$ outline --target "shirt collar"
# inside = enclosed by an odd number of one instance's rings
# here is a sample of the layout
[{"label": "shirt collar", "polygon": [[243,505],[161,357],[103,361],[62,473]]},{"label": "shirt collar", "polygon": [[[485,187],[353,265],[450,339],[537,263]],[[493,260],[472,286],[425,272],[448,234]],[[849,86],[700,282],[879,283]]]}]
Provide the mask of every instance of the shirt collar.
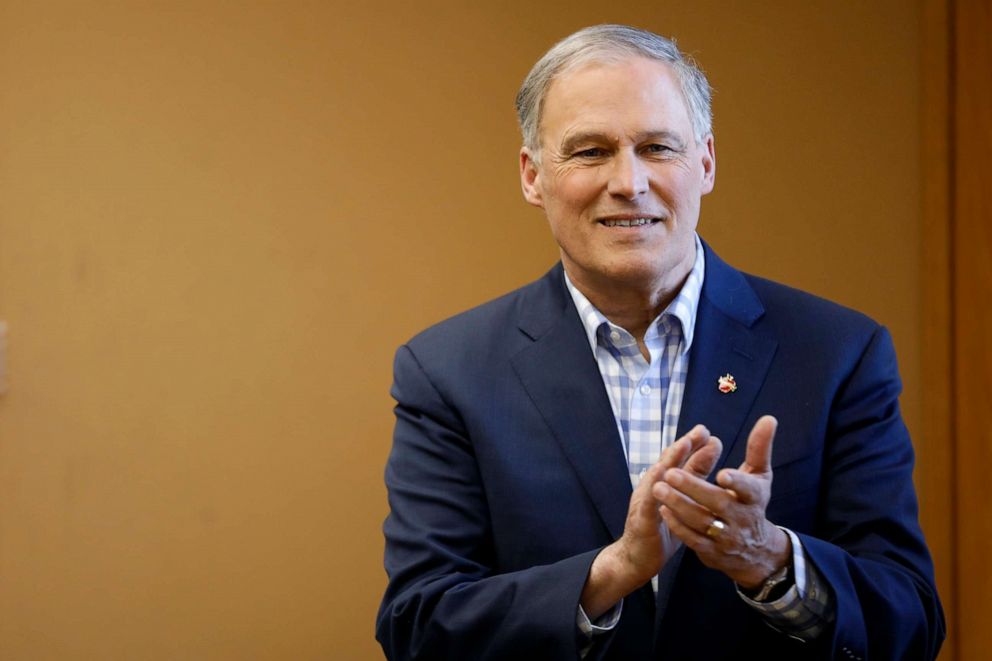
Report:
[{"label": "shirt collar", "polygon": [[[683,337],[681,352],[686,352],[690,349],[693,337],[697,310],[705,273],[705,255],[700,238],[695,234],[695,260],[693,266],[680,291],[661,314],[650,325],[655,328],[666,314],[673,316],[681,322]],[[592,350],[595,355],[597,343],[597,331],[604,324],[615,327],[574,285],[563,268],[566,285],[578,312]]]}]

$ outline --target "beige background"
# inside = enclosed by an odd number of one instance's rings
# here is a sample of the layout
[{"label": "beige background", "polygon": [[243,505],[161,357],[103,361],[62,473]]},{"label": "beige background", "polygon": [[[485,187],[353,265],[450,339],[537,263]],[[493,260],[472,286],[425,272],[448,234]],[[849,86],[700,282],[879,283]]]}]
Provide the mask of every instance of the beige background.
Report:
[{"label": "beige background", "polygon": [[381,475],[391,433],[391,358],[396,346],[425,325],[538,277],[557,255],[541,215],[521,200],[516,170],[517,135],[511,100],[528,67],[553,41],[588,23],[627,22],[674,36],[702,61],[716,89],[717,187],[703,205],[702,235],[739,267],[807,289],[861,309],[892,328],[907,388],[903,401],[910,428],[919,430],[921,401],[920,4],[916,2],[630,2],[617,11],[587,0],[536,3],[152,2],[0,2],[0,318],[9,322],[8,392],[0,398],[0,659],[376,659],[373,618],[384,583],[380,526],[387,509]]}]

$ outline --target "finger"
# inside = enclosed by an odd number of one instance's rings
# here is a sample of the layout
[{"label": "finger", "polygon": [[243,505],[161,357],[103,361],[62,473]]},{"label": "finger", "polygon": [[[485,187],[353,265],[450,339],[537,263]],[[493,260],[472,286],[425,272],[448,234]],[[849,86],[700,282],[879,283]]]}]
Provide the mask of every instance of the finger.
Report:
[{"label": "finger", "polygon": [[719,472],[716,480],[719,485],[732,492],[738,501],[745,505],[763,502],[767,501],[766,494],[770,486],[767,477],[761,477],[738,470],[732,469],[724,469]]},{"label": "finger", "polygon": [[735,498],[725,489],[689,473],[682,469],[673,468],[666,471],[662,477],[665,482],[675,490],[680,492],[711,512],[723,518],[731,506],[736,503]]},{"label": "finger", "polygon": [[666,523],[671,534],[680,540],[688,547],[697,552],[714,550],[715,543],[712,539],[685,524],[672,510],[666,506],[661,508],[660,512],[662,520]]},{"label": "finger", "polygon": [[771,455],[773,441],[778,424],[777,419],[769,415],[764,415],[757,421],[748,438],[745,461],[739,469],[748,473],[766,473],[771,471]]},{"label": "finger", "polygon": [[705,445],[689,457],[684,466],[685,470],[703,479],[707,478],[715,466],[722,452],[722,442],[715,436],[711,436]]},{"label": "finger", "polygon": [[659,482],[653,488],[652,493],[662,506],[673,512],[676,517],[687,526],[697,531],[705,531],[715,518],[711,511],[701,506],[682,492],[675,489],[664,482]]},{"label": "finger", "polygon": [[663,452],[658,464],[663,464],[664,469],[683,465],[689,457],[705,446],[710,437],[708,429],[701,424],[697,425]]},{"label": "finger", "polygon": [[703,424],[697,424],[692,429],[679,439],[679,441],[686,444],[688,449],[686,458],[698,451],[705,446],[711,437],[709,430]]}]

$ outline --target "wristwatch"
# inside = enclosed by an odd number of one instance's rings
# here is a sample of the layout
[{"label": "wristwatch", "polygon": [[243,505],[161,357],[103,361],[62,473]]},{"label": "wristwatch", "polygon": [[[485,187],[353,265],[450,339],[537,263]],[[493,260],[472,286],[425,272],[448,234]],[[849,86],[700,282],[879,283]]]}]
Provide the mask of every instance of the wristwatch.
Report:
[{"label": "wristwatch", "polygon": [[788,563],[780,569],[769,576],[761,586],[757,594],[750,598],[754,601],[760,602],[769,601],[768,597],[776,587],[784,583],[789,579],[791,563]]}]

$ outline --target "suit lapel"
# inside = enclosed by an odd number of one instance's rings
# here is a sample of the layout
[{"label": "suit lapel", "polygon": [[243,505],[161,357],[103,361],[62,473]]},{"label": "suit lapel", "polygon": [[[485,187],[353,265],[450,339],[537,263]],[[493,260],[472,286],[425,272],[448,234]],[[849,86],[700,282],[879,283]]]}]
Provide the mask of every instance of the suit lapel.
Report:
[{"label": "suit lapel", "polygon": [[631,491],[629,476],[612,409],[582,324],[567,292],[559,264],[522,303],[520,329],[535,341],[511,359],[513,366],[524,388],[554,436],[589,496],[610,535],[616,540],[622,534]]},{"label": "suit lapel", "polygon": [[[723,442],[723,450],[716,469],[722,468],[737,445],[745,443],[748,429],[742,428],[763,382],[778,343],[758,336],[740,323],[724,314],[703,298],[700,303],[696,330],[678,428],[679,437],[697,424],[703,424]],[[737,388],[734,392],[720,392],[718,378],[729,374],[734,378]]]},{"label": "suit lapel", "polygon": [[[686,383],[676,438],[680,437],[697,424],[703,424],[724,443],[721,456],[711,476],[711,481],[718,470],[726,466],[730,457],[743,455],[749,430],[744,427],[758,393],[765,379],[778,343],[757,331],[754,326],[764,313],[764,308],[743,275],[725,263],[706,245],[706,270],[703,289],[699,303]],[[683,547],[667,564],[660,575],[656,617],[661,622],[676,575],[685,552]],[[733,375],[738,390],[728,393],[720,392],[717,379],[726,374]]]},{"label": "suit lapel", "polygon": [[[725,263],[706,245],[706,273],[699,306],[677,436],[684,434],[696,424],[702,423],[723,442],[723,450],[717,469],[723,467],[742,438],[746,439],[748,430],[742,428],[755,399],[763,384],[778,342],[758,331],[755,324],[764,315],[764,308],[743,275]],[[728,374],[733,376],[737,386],[736,391],[725,393],[719,390],[718,378]]]}]

